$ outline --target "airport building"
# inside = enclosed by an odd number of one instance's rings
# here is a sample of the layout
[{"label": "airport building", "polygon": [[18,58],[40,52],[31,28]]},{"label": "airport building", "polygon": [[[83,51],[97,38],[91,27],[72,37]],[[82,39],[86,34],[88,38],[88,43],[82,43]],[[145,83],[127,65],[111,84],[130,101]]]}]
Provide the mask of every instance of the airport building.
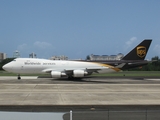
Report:
[{"label": "airport building", "polygon": [[6,53],[0,53],[0,61],[1,61],[7,58],[7,57]]},{"label": "airport building", "polygon": [[13,54],[13,58],[19,58],[20,56],[20,52],[16,50]]},{"label": "airport building", "polygon": [[121,53],[120,53],[116,55],[92,55],[94,54],[89,55],[88,60],[120,60],[125,56]]},{"label": "airport building", "polygon": [[60,55],[62,56],[53,56],[49,59],[52,60],[68,60],[68,57],[64,55]]},{"label": "airport building", "polygon": [[31,53],[30,55],[29,53],[29,58],[37,58],[37,55],[35,53]]}]

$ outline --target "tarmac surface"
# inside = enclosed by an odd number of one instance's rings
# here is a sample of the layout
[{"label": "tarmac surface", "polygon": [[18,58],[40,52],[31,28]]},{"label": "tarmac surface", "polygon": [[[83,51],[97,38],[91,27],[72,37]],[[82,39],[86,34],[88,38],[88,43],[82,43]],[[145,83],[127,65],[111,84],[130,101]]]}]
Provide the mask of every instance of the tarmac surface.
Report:
[{"label": "tarmac surface", "polygon": [[0,110],[10,110],[15,109],[25,111],[49,111],[69,109],[88,109],[92,110],[99,109],[119,109],[123,108],[127,109],[131,108],[160,110],[160,78],[124,78],[126,77],[121,78],[93,77],[89,77],[81,79],[75,80],[60,79],[46,78],[31,77],[23,76],[21,80],[17,80],[17,78],[13,76],[14,77],[0,77]]},{"label": "tarmac surface", "polygon": [[[82,79],[74,80],[60,79],[46,78],[42,78],[26,76],[22,76],[22,80],[17,80],[17,77],[13,76],[9,77],[0,77],[0,111],[2,111],[0,118],[5,115],[4,111],[7,111],[7,116],[12,115],[17,116],[21,116],[22,112],[28,114],[36,113],[40,113],[45,114],[42,112],[53,113],[65,113],[61,116],[63,120],[70,120],[70,115],[69,111],[72,110],[72,119],[75,120],[126,120],[160,120],[160,78],[142,78],[136,77],[132,78],[126,77],[87,77]],[[11,111],[15,111],[12,114]],[[38,116],[39,114],[35,115]]]}]

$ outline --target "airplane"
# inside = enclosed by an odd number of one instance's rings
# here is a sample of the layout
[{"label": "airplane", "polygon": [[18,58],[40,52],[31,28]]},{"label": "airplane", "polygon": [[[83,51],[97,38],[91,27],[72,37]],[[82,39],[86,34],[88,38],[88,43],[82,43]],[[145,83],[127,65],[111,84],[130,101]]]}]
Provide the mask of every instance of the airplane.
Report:
[{"label": "airplane", "polygon": [[149,61],[145,60],[144,60],[148,51],[149,48],[152,41],[151,39],[148,39],[144,40],[132,50],[125,56],[120,60],[95,61],[79,60],[50,60],[46,59],[30,58],[17,58],[12,61],[8,63],[3,66],[3,69],[9,72],[16,73],[18,74],[18,78],[16,79],[21,79],[20,74],[25,73],[25,74],[36,73],[50,73],[53,78],[57,78],[68,77],[68,79],[78,78],[82,78],[86,76],[90,75],[93,73],[99,73],[118,72],[127,69],[141,66],[145,65],[149,63]]}]

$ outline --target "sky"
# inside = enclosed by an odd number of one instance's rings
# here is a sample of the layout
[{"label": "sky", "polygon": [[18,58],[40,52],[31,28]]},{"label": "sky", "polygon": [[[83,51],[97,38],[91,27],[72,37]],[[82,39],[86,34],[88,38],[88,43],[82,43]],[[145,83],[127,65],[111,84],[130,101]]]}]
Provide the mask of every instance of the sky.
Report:
[{"label": "sky", "polygon": [[29,57],[29,54],[33,52],[37,55],[38,58],[44,58],[48,59],[52,56],[57,56],[64,55],[69,57],[69,59],[85,59],[87,55],[93,54],[98,55],[116,55],[120,53],[126,54],[144,39],[151,39],[153,40],[148,53],[146,59],[150,59],[156,56],[160,56],[160,1],[156,0],[150,1],[152,0],[0,0],[0,52],[3,52],[7,54],[7,57],[13,57],[13,52],[17,50],[20,52],[21,57]]}]

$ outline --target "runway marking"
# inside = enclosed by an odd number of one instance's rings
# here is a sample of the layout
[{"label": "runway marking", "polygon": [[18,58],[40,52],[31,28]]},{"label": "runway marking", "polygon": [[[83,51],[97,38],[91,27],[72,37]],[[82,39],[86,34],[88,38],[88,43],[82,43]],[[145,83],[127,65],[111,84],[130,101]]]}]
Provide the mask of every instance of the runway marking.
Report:
[{"label": "runway marking", "polygon": [[[0,80],[18,80],[17,77],[18,76],[0,76]],[[38,79],[38,76],[21,76],[21,80],[28,79]]]},{"label": "runway marking", "polygon": [[160,79],[144,79],[147,80],[151,80],[156,81],[160,81]]}]

